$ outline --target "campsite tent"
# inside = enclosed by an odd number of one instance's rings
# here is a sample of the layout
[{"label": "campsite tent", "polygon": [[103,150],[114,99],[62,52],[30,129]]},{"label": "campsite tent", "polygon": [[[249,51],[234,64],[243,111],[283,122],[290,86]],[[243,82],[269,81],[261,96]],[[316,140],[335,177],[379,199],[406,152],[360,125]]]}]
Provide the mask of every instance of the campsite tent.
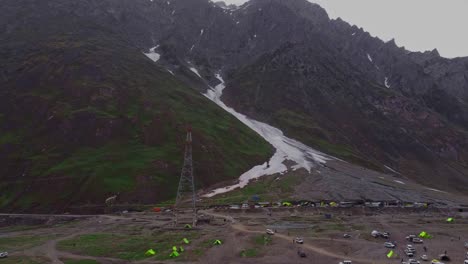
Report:
[{"label": "campsite tent", "polygon": [[394,255],[394,251],[392,250],[391,249],[389,253],[387,253],[387,258],[392,258]]},{"label": "campsite tent", "polygon": [[420,238],[425,238],[428,239],[433,237],[426,232],[427,231],[422,231],[419,235]]},{"label": "campsite tent", "polygon": [[152,249],[150,249],[146,251],[145,255],[150,256],[152,256],[156,254],[156,252]]}]

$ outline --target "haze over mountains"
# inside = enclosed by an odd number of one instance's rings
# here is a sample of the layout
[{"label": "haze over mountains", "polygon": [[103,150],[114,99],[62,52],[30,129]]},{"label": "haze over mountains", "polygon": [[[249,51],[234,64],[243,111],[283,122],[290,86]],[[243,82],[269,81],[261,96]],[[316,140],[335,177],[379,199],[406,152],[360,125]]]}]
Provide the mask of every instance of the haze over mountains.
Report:
[{"label": "haze over mountains", "polygon": [[123,201],[131,203],[149,203],[174,199],[182,158],[184,131],[187,123],[193,124],[196,162],[199,189],[235,179],[250,168],[269,159],[274,153],[273,147],[246,126],[203,96],[209,88],[219,84],[218,73],[227,82],[221,100],[236,111],[281,129],[287,136],[335,157],[378,171],[393,170],[428,187],[466,195],[468,191],[468,58],[448,59],[440,57],[437,51],[421,53],[410,52],[391,42],[384,42],[341,20],[331,20],[321,7],[303,0],[253,0],[237,8],[202,0],[90,0],[82,1],[60,0],[43,1],[25,0],[7,0],[2,2],[0,22],[0,208],[7,210],[65,210],[72,206],[101,203],[108,195],[121,192]]}]

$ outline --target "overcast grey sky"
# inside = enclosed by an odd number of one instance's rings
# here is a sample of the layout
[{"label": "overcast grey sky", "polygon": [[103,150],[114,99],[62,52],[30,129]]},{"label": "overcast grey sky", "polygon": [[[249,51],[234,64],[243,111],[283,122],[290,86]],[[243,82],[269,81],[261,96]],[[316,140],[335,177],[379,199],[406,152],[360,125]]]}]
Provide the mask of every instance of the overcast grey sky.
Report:
[{"label": "overcast grey sky", "polygon": [[[437,48],[442,56],[449,57],[468,56],[468,36],[467,32],[468,24],[468,0],[308,0],[319,4],[326,9],[331,18],[341,17],[345,21],[363,28],[372,34],[386,41],[395,38],[397,44],[413,51],[423,51]],[[247,0],[225,0],[226,3],[242,4]]]}]

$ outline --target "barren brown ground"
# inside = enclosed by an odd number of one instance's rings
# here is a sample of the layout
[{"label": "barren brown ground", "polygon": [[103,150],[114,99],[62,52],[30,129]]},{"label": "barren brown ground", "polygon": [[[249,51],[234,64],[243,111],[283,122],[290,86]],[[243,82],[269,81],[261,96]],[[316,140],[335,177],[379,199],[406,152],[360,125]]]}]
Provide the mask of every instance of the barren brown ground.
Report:
[{"label": "barren brown ground", "polygon": [[[424,252],[423,246],[428,247],[427,255],[432,259],[446,250],[452,259],[452,263],[462,263],[466,252],[463,243],[468,240],[468,220],[462,215],[455,215],[455,223],[446,223],[447,212],[432,210],[418,212],[401,210],[338,209],[326,212],[333,215],[331,219],[324,219],[324,210],[312,209],[275,209],[270,217],[264,209],[248,210],[207,210],[199,212],[214,217],[210,225],[200,225],[196,230],[186,231],[198,233],[196,241],[186,247],[185,256],[176,260],[168,260],[158,261],[154,258],[132,261],[120,259],[117,255],[105,256],[90,256],[58,250],[56,245],[61,241],[68,240],[83,234],[108,233],[125,235],[146,234],[155,230],[169,231],[172,225],[172,219],[170,214],[139,213],[120,215],[84,216],[67,223],[54,224],[52,220],[47,224],[27,227],[9,226],[0,229],[0,247],[2,238],[11,238],[24,236],[51,237],[37,245],[10,250],[11,256],[16,259],[23,259],[37,258],[35,262],[24,263],[67,263],[63,260],[77,260],[92,259],[99,263],[169,263],[175,261],[179,263],[336,263],[345,259],[351,260],[355,263],[374,264],[399,263],[403,257],[403,250],[407,243],[404,236],[425,231],[433,235],[434,239],[426,239],[423,245],[415,245],[418,257]],[[399,256],[388,260],[385,255],[389,251],[382,244],[387,240],[371,238],[370,231],[375,230],[391,232],[390,241],[395,241],[398,245],[395,251]],[[271,237],[271,242],[266,245],[259,244],[267,228],[276,229],[277,233]],[[224,242],[222,246],[212,246],[209,239],[218,238]],[[292,242],[297,235],[303,237],[305,242],[302,246]],[[299,258],[297,252],[299,248],[307,254],[307,258]],[[351,238],[347,239],[343,238],[344,233],[350,234]],[[11,263],[6,260],[0,260],[0,264]],[[251,252],[243,257],[242,252]],[[37,261],[42,258],[44,262]]]}]

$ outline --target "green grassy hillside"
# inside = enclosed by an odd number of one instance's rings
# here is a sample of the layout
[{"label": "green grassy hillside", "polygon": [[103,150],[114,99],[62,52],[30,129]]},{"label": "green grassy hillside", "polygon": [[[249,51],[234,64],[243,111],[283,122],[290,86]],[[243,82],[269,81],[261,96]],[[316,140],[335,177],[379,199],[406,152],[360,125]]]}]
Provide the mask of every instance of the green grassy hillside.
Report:
[{"label": "green grassy hillside", "polygon": [[[189,123],[193,128],[195,174],[197,189],[222,181],[234,179],[252,166],[265,161],[272,153],[272,147],[252,131],[196,91],[184,85],[164,69],[159,68],[140,51],[113,33],[100,29],[96,27],[60,34],[55,32],[38,37],[32,32],[15,33],[14,40],[20,40],[15,47],[11,42],[4,42],[0,61],[8,75],[0,83],[0,211],[63,211],[76,206],[95,204],[103,204],[105,197],[121,192],[120,203],[154,203],[174,199],[183,158],[185,131]],[[33,44],[30,38],[37,40]]]}]

